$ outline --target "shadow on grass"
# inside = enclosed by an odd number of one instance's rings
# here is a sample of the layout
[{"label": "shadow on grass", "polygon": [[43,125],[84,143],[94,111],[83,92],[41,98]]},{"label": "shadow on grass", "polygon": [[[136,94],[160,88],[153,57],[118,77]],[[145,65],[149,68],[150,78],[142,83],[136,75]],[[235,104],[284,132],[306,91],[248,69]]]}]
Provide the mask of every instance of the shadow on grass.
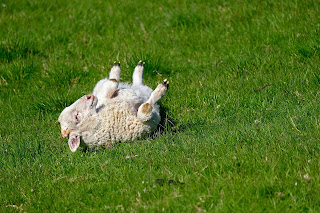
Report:
[{"label": "shadow on grass", "polygon": [[174,117],[169,116],[169,115],[167,112],[170,110],[166,107],[162,106],[160,106],[160,112],[161,120],[156,129],[151,136],[152,139],[155,139],[156,137],[165,135],[169,133],[173,134],[177,134],[182,131],[193,125],[191,124],[185,124],[181,125]]}]

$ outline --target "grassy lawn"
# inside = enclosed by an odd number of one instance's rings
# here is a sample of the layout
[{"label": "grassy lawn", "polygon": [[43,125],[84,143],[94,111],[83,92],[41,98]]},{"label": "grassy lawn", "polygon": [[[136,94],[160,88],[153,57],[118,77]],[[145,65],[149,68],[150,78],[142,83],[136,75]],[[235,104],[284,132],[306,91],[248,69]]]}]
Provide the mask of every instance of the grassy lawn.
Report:
[{"label": "grassy lawn", "polygon": [[[303,1],[219,1],[101,1],[25,0],[13,1],[5,0],[0,3],[0,119],[0,212],[115,212],[138,212],[142,211],[169,212],[260,212],[265,211],[320,212],[320,145],[320,4],[317,0]],[[145,83],[153,88],[166,77],[170,82],[169,91],[161,101],[163,111],[162,121],[158,130],[148,138],[131,143],[118,143],[111,149],[101,149],[94,152],[70,151],[66,139],[60,138],[60,128],[56,121],[61,111],[84,94],[90,94],[97,81],[107,76],[114,60],[121,61],[122,70],[121,81],[130,81],[134,67],[140,59],[146,62]]]}]

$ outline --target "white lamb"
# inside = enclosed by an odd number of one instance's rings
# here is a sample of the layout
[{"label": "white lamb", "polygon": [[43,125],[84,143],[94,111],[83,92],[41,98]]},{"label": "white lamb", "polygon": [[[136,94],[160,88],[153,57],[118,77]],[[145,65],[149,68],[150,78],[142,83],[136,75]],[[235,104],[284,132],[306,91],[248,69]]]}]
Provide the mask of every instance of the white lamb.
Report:
[{"label": "white lamb", "polygon": [[69,136],[68,143],[71,150],[74,153],[80,145],[86,147],[93,149],[103,146],[110,147],[113,142],[120,141],[132,141],[152,133],[160,122],[160,116],[159,107],[157,103],[166,92],[170,83],[166,80],[159,84],[154,91],[149,87],[143,84],[143,78],[144,64],[140,61],[136,67],[133,74],[133,81],[132,85],[125,83],[119,83],[120,77],[120,63],[115,62],[110,72],[109,77],[101,80],[96,84],[92,95],[86,95],[79,99],[71,105],[63,110],[58,119],[61,127],[61,133],[64,138]]}]

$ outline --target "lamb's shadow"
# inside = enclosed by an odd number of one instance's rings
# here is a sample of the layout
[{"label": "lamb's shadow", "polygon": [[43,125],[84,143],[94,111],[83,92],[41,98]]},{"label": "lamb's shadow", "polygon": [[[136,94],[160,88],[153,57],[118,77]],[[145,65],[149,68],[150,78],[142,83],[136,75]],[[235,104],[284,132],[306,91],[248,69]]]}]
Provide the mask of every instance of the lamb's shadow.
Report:
[{"label": "lamb's shadow", "polygon": [[160,112],[161,120],[157,128],[156,128],[151,136],[152,140],[153,139],[160,135],[164,135],[168,133],[173,133],[175,134],[185,129],[185,126],[179,125],[175,125],[178,123],[175,118],[172,117],[167,114],[169,113],[166,113],[170,110],[166,107],[162,106],[160,106]]}]

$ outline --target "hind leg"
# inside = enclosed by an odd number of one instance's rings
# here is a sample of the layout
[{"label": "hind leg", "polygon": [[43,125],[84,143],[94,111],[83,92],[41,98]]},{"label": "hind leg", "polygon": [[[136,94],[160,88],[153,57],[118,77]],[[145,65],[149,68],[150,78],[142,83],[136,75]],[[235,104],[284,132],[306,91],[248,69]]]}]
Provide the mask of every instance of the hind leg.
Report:
[{"label": "hind leg", "polygon": [[148,100],[139,107],[137,114],[138,119],[143,122],[145,122],[151,120],[154,113],[155,113],[159,115],[159,112],[156,112],[154,111],[159,109],[155,107],[156,104],[162,97],[166,92],[168,88],[169,84],[169,83],[166,79],[161,83],[157,86],[157,87],[151,94]]},{"label": "hind leg", "polygon": [[141,59],[135,68],[134,71],[132,78],[133,80],[133,86],[143,85],[143,74],[145,63],[145,62],[142,63]]}]

